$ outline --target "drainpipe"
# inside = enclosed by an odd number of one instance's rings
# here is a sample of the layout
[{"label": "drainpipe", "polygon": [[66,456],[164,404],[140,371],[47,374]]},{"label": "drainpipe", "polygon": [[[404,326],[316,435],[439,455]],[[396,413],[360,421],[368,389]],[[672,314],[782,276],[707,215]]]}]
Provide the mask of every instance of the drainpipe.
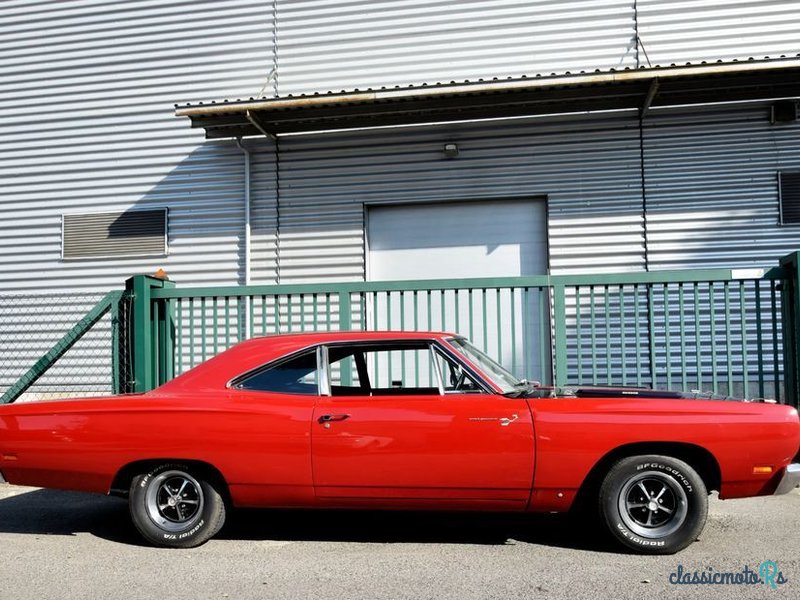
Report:
[{"label": "drainpipe", "polygon": [[[248,287],[251,283],[251,180],[250,174],[251,166],[251,153],[243,144],[241,138],[236,138],[237,145],[243,154],[244,162],[244,285]],[[245,295],[239,307],[243,315],[243,319],[238,319],[239,327],[239,339],[242,340],[249,337],[250,327],[250,297]]]},{"label": "drainpipe", "polygon": [[244,179],[245,183],[244,190],[244,285],[250,285],[251,281],[251,209],[250,186],[250,152],[243,144],[241,138],[237,138],[237,146],[242,150],[244,158]]}]

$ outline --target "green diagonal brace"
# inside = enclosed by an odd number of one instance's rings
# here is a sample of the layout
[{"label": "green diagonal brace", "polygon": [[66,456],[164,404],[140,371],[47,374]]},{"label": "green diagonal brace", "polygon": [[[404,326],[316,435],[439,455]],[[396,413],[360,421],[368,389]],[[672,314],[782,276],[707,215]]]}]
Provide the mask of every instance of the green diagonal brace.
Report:
[{"label": "green diagonal brace", "polygon": [[120,291],[114,291],[108,293],[45,354],[29,370],[0,397],[0,404],[12,403],[28,389],[95,324],[108,312],[114,303],[118,303],[124,293]]}]

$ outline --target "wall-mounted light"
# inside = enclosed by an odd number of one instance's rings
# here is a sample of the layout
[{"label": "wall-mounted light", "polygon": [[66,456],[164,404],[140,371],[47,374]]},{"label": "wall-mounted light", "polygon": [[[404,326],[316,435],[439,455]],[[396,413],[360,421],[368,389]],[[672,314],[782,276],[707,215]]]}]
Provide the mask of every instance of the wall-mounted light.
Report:
[{"label": "wall-mounted light", "polygon": [[443,150],[445,157],[450,159],[458,157],[459,153],[459,149],[456,143],[446,143]]}]

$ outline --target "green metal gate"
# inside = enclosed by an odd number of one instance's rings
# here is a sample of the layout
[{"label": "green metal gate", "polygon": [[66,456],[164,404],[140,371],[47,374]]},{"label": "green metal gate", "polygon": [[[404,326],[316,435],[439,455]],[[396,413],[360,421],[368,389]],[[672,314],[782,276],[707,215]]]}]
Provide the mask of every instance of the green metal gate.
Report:
[{"label": "green metal gate", "polygon": [[558,386],[582,385],[630,385],[752,398],[767,397],[797,405],[797,315],[800,308],[797,252],[768,272],[721,269],[609,274],[446,280],[183,288],[170,281],[147,276],[131,277],[124,291],[110,293],[3,394],[0,402],[15,401],[106,313],[112,314],[108,351],[113,355],[112,392],[146,392],[245,338],[282,333],[340,330],[445,330],[467,336],[519,376]]},{"label": "green metal gate", "polygon": [[631,385],[753,398],[768,397],[796,403],[795,369],[788,369],[796,337],[792,328],[784,327],[794,308],[791,263],[762,274],[723,269],[599,275],[474,279],[232,287],[184,288],[149,278],[139,280],[149,308],[149,327],[135,327],[134,369],[136,390],[149,390],[236,343],[257,336],[283,333],[340,330],[438,330],[464,334],[520,376],[557,385]]}]

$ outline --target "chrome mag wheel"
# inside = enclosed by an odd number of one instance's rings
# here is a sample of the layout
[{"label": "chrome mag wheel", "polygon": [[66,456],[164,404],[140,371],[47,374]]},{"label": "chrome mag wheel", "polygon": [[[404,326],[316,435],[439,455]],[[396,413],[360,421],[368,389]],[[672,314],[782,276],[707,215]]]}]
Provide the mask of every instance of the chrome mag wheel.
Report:
[{"label": "chrome mag wheel", "polygon": [[148,487],[146,495],[146,508],[149,518],[161,529],[172,532],[180,532],[191,528],[200,518],[202,514],[204,503],[203,489],[198,481],[188,473],[172,470],[158,474]]},{"label": "chrome mag wheel", "polygon": [[686,519],[688,508],[687,495],[681,483],[668,474],[657,471],[648,471],[629,478],[622,487],[618,499],[618,507],[621,519],[627,528],[643,538],[660,538],[670,535],[679,529]]}]

